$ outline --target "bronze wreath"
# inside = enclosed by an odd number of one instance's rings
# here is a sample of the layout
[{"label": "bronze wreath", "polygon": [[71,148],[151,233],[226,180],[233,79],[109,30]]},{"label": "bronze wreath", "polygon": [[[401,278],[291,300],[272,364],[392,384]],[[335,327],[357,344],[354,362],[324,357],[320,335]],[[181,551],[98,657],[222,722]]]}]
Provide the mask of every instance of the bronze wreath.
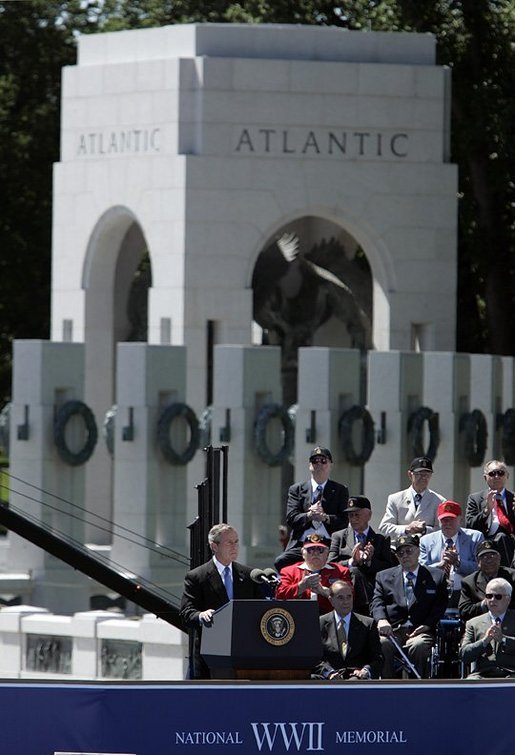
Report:
[{"label": "bronze wreath", "polygon": [[[157,439],[158,445],[165,460],[174,465],[185,465],[193,458],[199,446],[200,433],[198,420],[193,410],[187,405],[183,403],[177,402],[166,407],[162,412],[158,419],[157,428]],[[183,452],[179,452],[173,448],[170,439],[170,426],[176,418],[181,418],[185,420],[188,426],[190,437],[189,443]]]},{"label": "bronze wreath", "polygon": [[[254,442],[256,451],[261,460],[269,466],[278,466],[287,461],[293,449],[294,443],[294,426],[287,409],[276,403],[271,403],[263,406],[257,416],[254,429]],[[270,420],[278,418],[282,425],[283,435],[283,440],[282,445],[277,453],[273,453],[270,449],[267,442],[267,427]]]},{"label": "bronze wreath", "polygon": [[[439,423],[439,419],[438,414],[428,407],[421,407],[411,413],[408,419],[408,423],[407,428],[411,443],[410,453],[411,457],[415,457],[428,456],[433,462],[436,456],[440,440]],[[425,422],[427,422],[429,434],[429,444],[427,450],[424,447],[424,440],[423,431]]]},{"label": "bronze wreath", "polygon": [[480,410],[476,409],[471,412],[464,414],[460,419],[459,426],[459,430],[464,433],[464,455],[470,467],[477,467],[483,465],[486,450],[488,433],[486,420],[483,413]]},{"label": "bronze wreath", "polygon": [[[91,410],[84,402],[77,400],[71,400],[66,402],[57,410],[54,421],[53,433],[54,441],[58,454],[62,461],[71,466],[80,466],[89,460],[97,443],[98,433],[94,416]],[[83,446],[79,451],[75,452],[70,449],[66,440],[66,427],[70,419],[76,415],[83,420],[87,436]]]},{"label": "bronze wreath", "polygon": [[[375,433],[373,420],[368,410],[363,406],[353,405],[340,416],[338,427],[338,432],[341,444],[346,459],[352,466],[363,466],[369,459],[374,449],[375,443]],[[361,448],[358,452],[354,447],[353,438],[353,426],[356,421],[362,422],[362,441]]]}]

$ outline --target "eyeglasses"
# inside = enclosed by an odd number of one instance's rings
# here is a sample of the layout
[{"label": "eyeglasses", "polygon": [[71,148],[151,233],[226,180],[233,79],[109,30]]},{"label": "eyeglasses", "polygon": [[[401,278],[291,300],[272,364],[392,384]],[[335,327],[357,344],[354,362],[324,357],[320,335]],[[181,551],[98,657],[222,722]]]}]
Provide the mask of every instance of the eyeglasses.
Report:
[{"label": "eyeglasses", "polygon": [[504,477],[506,473],[505,470],[499,469],[495,470],[492,470],[487,473],[488,478],[489,477]]},{"label": "eyeglasses", "polygon": [[328,459],[324,457],[319,457],[321,458],[312,459],[312,463],[315,464],[320,464],[324,465],[328,463]]},{"label": "eyeglasses", "polygon": [[316,553],[320,554],[328,550],[324,547],[320,546],[313,546],[309,548],[307,548],[308,552],[312,553]]},{"label": "eyeglasses", "polygon": [[495,558],[499,557],[500,559],[500,555],[498,552],[494,551],[485,551],[478,556],[479,559],[488,558]]},{"label": "eyeglasses", "polygon": [[495,593],[486,593],[485,595],[486,599],[490,600],[491,599],[500,600],[505,597],[507,597],[503,594]]},{"label": "eyeglasses", "polygon": [[402,557],[402,555],[409,555],[413,553],[415,549],[414,547],[410,546],[405,546],[402,548],[397,550],[396,552],[398,556]]}]

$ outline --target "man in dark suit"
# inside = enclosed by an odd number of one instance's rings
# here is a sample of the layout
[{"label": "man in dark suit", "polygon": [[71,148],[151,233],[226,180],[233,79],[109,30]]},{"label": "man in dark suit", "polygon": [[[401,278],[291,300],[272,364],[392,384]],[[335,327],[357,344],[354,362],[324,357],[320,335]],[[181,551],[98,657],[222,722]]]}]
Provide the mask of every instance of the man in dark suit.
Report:
[{"label": "man in dark suit", "polygon": [[[505,579],[515,587],[515,569],[501,567],[501,558],[495,543],[490,540],[486,540],[479,544],[476,553],[477,563],[479,568],[462,580],[458,609],[460,617],[463,621],[485,614],[488,610],[487,601],[485,597],[487,583],[492,579],[499,577]],[[509,608],[515,611],[515,592],[514,590]]]},{"label": "man in dark suit", "polygon": [[487,490],[480,491],[470,494],[467,501],[465,522],[467,527],[478,530],[483,533],[486,539],[496,541],[501,557],[501,565],[511,567],[515,551],[515,526],[514,493],[505,487],[509,477],[509,473],[505,463],[498,460],[491,460],[485,464],[483,477],[487,484]]},{"label": "man in dark suit", "polygon": [[209,670],[200,655],[200,644],[202,627],[211,625],[215,611],[233,599],[262,599],[263,595],[259,585],[250,578],[251,568],[235,562],[239,551],[239,540],[237,531],[228,524],[221,523],[212,527],[208,534],[208,540],[213,556],[210,561],[188,572],[185,577],[180,613],[181,619],[190,634],[190,677],[198,679],[210,678]]},{"label": "man in dark suit", "polygon": [[382,678],[392,678],[394,674],[393,663],[396,649],[390,639],[394,638],[408,656],[422,677],[429,677],[429,661],[437,625],[445,613],[448,599],[445,575],[441,570],[419,564],[419,539],[417,535],[403,535],[397,542],[396,554],[399,561],[399,566],[381,571],[377,574],[374,594],[370,611],[377,623],[381,641],[381,647],[385,660],[382,674]]},{"label": "man in dark suit", "polygon": [[331,585],[329,598],[334,610],[320,617],[320,624],[323,652],[323,658],[314,671],[313,678],[350,678],[363,679],[378,678],[382,668],[383,658],[376,624],[373,619],[353,612],[353,589],[349,583],[338,580]]},{"label": "man in dark suit", "polygon": [[286,521],[290,531],[290,537],[285,550],[275,559],[275,567],[279,571],[284,567],[300,562],[302,558],[302,544],[309,535],[315,533],[324,538],[330,539],[332,533],[346,526],[348,520],[345,511],[349,497],[349,492],[346,486],[329,479],[332,463],[332,454],[327,448],[315,447],[310,455],[309,460],[310,479],[306,482],[296,483],[289,488],[287,506]]},{"label": "man in dark suit", "polygon": [[471,664],[471,672],[466,678],[471,679],[506,678],[515,678],[515,612],[508,610],[513,590],[512,585],[503,578],[496,578],[489,581],[486,587],[486,597],[488,612],[467,621],[461,647],[461,658],[465,664]]},{"label": "man in dark suit", "polygon": [[373,593],[376,574],[381,570],[392,567],[394,563],[391,549],[390,538],[377,533],[372,528],[369,523],[371,518],[371,505],[369,499],[361,495],[351,497],[345,510],[349,519],[349,526],[332,534],[329,556],[329,561],[334,561],[342,565],[359,570],[365,579],[369,588],[370,600]]}]

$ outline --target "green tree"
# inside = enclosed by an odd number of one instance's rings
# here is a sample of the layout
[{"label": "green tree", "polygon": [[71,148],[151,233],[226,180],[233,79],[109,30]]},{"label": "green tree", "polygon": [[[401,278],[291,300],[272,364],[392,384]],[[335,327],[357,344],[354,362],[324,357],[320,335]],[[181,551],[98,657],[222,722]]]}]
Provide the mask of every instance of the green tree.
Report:
[{"label": "green tree", "polygon": [[343,0],[339,3],[310,0],[249,0],[234,4],[217,0],[32,0],[0,1],[0,171],[4,196],[0,206],[0,402],[8,398],[10,387],[11,346],[14,338],[48,338],[51,222],[52,163],[59,159],[59,115],[61,67],[75,62],[77,34],[189,22],[279,23],[333,25],[356,30],[433,32],[437,38],[438,63],[453,67],[452,127],[452,159],[459,164],[460,177],[458,319],[457,346],[459,350],[505,354],[515,354],[515,316],[511,302],[515,300],[513,141],[515,75],[514,54],[515,3],[511,0]]}]

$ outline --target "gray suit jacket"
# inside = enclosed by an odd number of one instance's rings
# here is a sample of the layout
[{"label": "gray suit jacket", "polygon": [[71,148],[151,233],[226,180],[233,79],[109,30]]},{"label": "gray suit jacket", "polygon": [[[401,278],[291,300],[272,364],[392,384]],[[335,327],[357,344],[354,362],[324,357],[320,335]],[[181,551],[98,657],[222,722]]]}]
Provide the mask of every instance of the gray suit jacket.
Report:
[{"label": "gray suit jacket", "polygon": [[438,505],[446,499],[439,494],[429,489],[424,492],[417,513],[414,506],[411,488],[408,489],[391,494],[388,498],[385,512],[378,529],[383,535],[390,536],[393,542],[405,533],[405,526],[417,519],[421,519],[425,521],[428,533],[440,528],[437,516]]},{"label": "gray suit jacket", "polygon": [[507,610],[502,625],[502,629],[505,641],[501,643],[489,643],[485,648],[482,639],[492,622],[489,613],[473,618],[467,621],[461,647],[461,656],[464,663],[471,664],[471,671],[485,676],[506,676],[510,671],[515,672],[515,611]]}]

